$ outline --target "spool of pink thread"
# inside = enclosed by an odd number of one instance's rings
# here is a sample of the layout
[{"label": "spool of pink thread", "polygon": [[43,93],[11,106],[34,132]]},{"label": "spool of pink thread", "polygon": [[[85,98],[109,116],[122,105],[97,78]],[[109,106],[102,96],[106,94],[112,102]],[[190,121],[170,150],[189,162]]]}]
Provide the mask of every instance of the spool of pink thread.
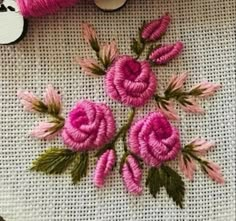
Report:
[{"label": "spool of pink thread", "polygon": [[50,14],[52,14],[63,8],[69,7],[74,5],[80,0],[16,0],[17,4],[22,15],[27,18],[30,17],[37,17],[44,16]]}]

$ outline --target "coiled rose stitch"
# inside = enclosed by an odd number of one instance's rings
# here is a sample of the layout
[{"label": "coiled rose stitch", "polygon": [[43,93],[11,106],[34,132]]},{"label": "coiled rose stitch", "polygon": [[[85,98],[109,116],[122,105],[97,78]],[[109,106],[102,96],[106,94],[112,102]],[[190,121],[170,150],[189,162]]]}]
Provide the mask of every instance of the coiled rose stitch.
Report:
[{"label": "coiled rose stitch", "polygon": [[96,103],[89,101],[79,101],[75,106],[70,112],[65,122],[65,125],[62,133],[62,137],[65,144],[70,148],[77,151],[82,151],[87,150],[96,149],[107,143],[114,135],[115,131],[115,123],[112,112],[108,106],[104,104],[100,103]]},{"label": "coiled rose stitch", "polygon": [[127,156],[126,160],[122,168],[122,175],[123,181],[128,192],[133,193],[131,194],[136,194],[138,195],[142,193],[141,181],[142,177],[142,171],[136,160],[133,156],[129,155],[130,156]]},{"label": "coiled rose stitch", "polygon": [[158,64],[165,64],[174,58],[178,56],[181,52],[183,48],[183,43],[181,42],[176,42],[175,44],[169,45],[164,45],[155,49],[154,50],[150,55],[149,58],[152,61]]},{"label": "coiled rose stitch", "polygon": [[105,88],[108,95],[113,99],[125,104],[126,105],[136,107],[143,106],[153,95],[156,89],[157,81],[155,76],[150,67],[149,62],[145,61],[140,62],[129,56],[121,56],[117,60],[110,68],[107,72],[105,82]]},{"label": "coiled rose stitch", "polygon": [[144,26],[141,34],[142,38],[146,40],[147,41],[155,41],[157,40],[166,32],[169,25],[171,19],[169,15],[167,14],[158,19],[154,20],[150,22]]},{"label": "coiled rose stitch", "polygon": [[170,124],[165,116],[158,112],[153,112],[146,117],[138,121],[130,128],[129,135],[129,146],[131,151],[138,156],[143,159],[146,164],[152,166],[157,166],[161,165],[164,161],[173,160],[177,155],[181,147],[180,144],[180,140],[178,130]]},{"label": "coiled rose stitch", "polygon": [[105,179],[111,171],[115,164],[116,160],[116,155],[114,150],[113,149],[109,149],[103,153],[100,157],[97,162],[96,168],[94,174],[93,181],[96,187],[101,187],[104,185]]}]

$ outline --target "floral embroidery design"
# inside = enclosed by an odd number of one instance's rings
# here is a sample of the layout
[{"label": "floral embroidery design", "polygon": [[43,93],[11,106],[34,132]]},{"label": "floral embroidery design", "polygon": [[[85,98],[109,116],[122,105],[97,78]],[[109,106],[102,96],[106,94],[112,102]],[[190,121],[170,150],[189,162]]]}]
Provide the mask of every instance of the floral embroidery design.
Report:
[{"label": "floral embroidery design", "polygon": [[[163,186],[168,194],[176,204],[182,208],[185,190],[184,181],[178,173],[169,163],[178,161],[180,170],[187,179],[192,180],[198,165],[207,176],[220,184],[224,184],[224,178],[217,164],[205,158],[207,151],[215,146],[213,142],[200,138],[196,138],[183,147],[179,130],[169,122],[173,120],[180,120],[174,105],[179,104],[183,111],[194,113],[204,113],[203,108],[196,102],[200,98],[205,98],[211,96],[219,89],[220,85],[204,81],[187,90],[183,88],[189,73],[174,74],[170,79],[164,91],[159,91],[157,74],[151,69],[153,65],[157,66],[165,64],[178,56],[183,49],[183,43],[179,41],[175,43],[159,45],[158,41],[166,32],[171,20],[169,14],[165,15],[148,23],[144,23],[140,29],[138,38],[132,40],[131,48],[135,56],[125,55],[120,55],[115,41],[108,43],[100,44],[96,32],[91,25],[86,23],[82,24],[84,38],[95,53],[96,58],[76,58],[75,62],[81,66],[83,72],[89,75],[104,77],[104,89],[110,98],[130,108],[130,115],[125,124],[116,130],[116,123],[111,109],[105,104],[86,100],[78,101],[66,117],[61,116],[62,102],[60,94],[50,84],[46,89],[42,100],[31,92],[25,91],[19,91],[18,96],[25,110],[34,113],[40,113],[49,116],[50,120],[38,124],[31,133],[33,137],[46,140],[52,139],[59,135],[66,146],[63,148],[52,147],[43,152],[33,163],[31,170],[43,172],[47,174],[61,174],[70,168],[73,183],[75,184],[80,181],[82,177],[86,176],[91,151],[96,151],[97,163],[94,171],[93,180],[94,185],[99,188],[104,186],[107,178],[119,162],[119,171],[125,187],[128,192],[134,195],[140,195],[144,190],[142,183],[143,171],[148,167],[148,174],[146,180],[146,185],[154,198]],[[136,109],[144,106],[151,98],[155,101],[156,107],[152,112],[142,118],[136,117]],[[117,142],[121,139],[123,143],[123,157],[117,155]],[[146,59],[142,58],[143,53],[146,53]]]}]

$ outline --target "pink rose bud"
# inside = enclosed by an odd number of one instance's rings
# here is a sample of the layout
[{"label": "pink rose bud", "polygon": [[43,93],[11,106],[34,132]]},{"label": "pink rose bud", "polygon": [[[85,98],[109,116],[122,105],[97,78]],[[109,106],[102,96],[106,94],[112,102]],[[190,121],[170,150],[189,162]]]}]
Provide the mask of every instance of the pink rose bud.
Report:
[{"label": "pink rose bud", "polygon": [[181,42],[176,42],[175,44],[169,45],[164,45],[153,50],[153,52],[149,55],[149,59],[155,63],[158,64],[165,64],[167,63],[176,57],[180,54],[183,48],[183,43]]},{"label": "pink rose bud", "polygon": [[213,180],[217,182],[217,183],[224,184],[225,181],[222,174],[220,170],[220,167],[215,163],[211,161],[206,161],[203,165],[202,163],[202,168],[205,173]]},{"label": "pink rose bud", "polygon": [[123,56],[118,58],[108,70],[106,76],[105,83],[106,91],[109,97],[122,103],[128,106],[137,107],[142,106],[152,97],[156,90],[157,81],[155,75],[152,71],[150,66],[148,62],[144,61],[140,62],[133,58],[129,56]]},{"label": "pink rose bud", "polygon": [[40,122],[38,126],[37,126],[32,130],[31,135],[32,136],[39,139],[46,140],[51,140],[57,136],[60,132],[61,129],[63,128],[64,122],[62,122],[55,120],[56,121],[48,122]]},{"label": "pink rose bud", "polygon": [[155,41],[157,40],[166,32],[169,25],[171,19],[169,15],[167,14],[158,19],[154,20],[145,25],[144,26],[141,33],[141,37],[146,41]]},{"label": "pink rose bud", "polygon": [[69,113],[67,118],[65,122],[64,128],[62,132],[62,137],[65,144],[71,149],[77,151],[84,151],[88,150],[97,149],[101,147],[110,141],[113,137],[116,129],[115,125],[115,121],[112,112],[108,106],[104,104],[100,103],[96,103],[89,101],[84,100],[77,103],[73,109]]},{"label": "pink rose bud", "polygon": [[46,87],[46,92],[44,94],[44,102],[47,106],[48,107],[48,111],[50,114],[57,115],[61,112],[61,97],[58,91],[54,89],[52,85],[48,85],[47,89]]},{"label": "pink rose bud", "polygon": [[95,59],[91,58],[80,58],[78,56],[75,60],[76,63],[79,64],[82,69],[83,73],[84,71],[87,75],[98,76],[106,74],[104,72],[104,71],[100,65],[99,65]]},{"label": "pink rose bud", "polygon": [[195,152],[199,155],[202,156],[206,155],[207,151],[211,148],[215,146],[215,143],[211,141],[206,141],[205,139],[197,138],[195,139],[187,146],[191,146],[194,151]]},{"label": "pink rose bud", "polygon": [[129,192],[133,194],[138,195],[142,193],[141,181],[142,177],[142,171],[138,163],[134,157],[130,155],[128,156],[127,156],[126,160],[122,168],[122,176],[124,184],[128,192]]},{"label": "pink rose bud", "polygon": [[179,167],[180,169],[187,178],[192,181],[193,180],[193,176],[196,169],[196,166],[194,160],[190,157],[186,157],[182,154],[180,154],[179,161]]},{"label": "pink rose bud", "polygon": [[167,96],[177,92],[181,90],[186,80],[187,80],[188,74],[189,73],[185,72],[178,75],[176,74],[172,75],[172,76],[169,82],[166,90],[165,91],[165,95],[167,95]]},{"label": "pink rose bud", "polygon": [[97,162],[96,167],[94,174],[93,181],[95,185],[95,186],[100,187],[104,186],[105,180],[105,179],[109,174],[113,168],[116,162],[116,155],[114,150],[113,149],[109,149],[101,155]]},{"label": "pink rose bud", "polygon": [[197,103],[195,99],[189,96],[185,96],[187,97],[184,97],[180,100],[178,100],[182,109],[186,112],[197,113],[201,114],[204,113],[204,109],[200,107]]},{"label": "pink rose bud", "polygon": [[202,82],[192,87],[190,91],[189,92],[190,95],[195,96],[201,97],[203,98],[211,96],[222,86],[220,84],[216,84],[205,81],[203,82]]},{"label": "pink rose bud", "polygon": [[31,112],[38,112],[43,113],[47,111],[47,106],[37,97],[31,92],[20,90],[19,90],[17,94],[18,98],[19,98],[21,103],[24,107],[25,110]]},{"label": "pink rose bud", "polygon": [[119,54],[117,46],[115,41],[112,41],[109,45],[109,43],[104,44],[101,48],[99,52],[99,55],[105,67],[107,67],[117,58]]},{"label": "pink rose bud", "polygon": [[83,38],[84,36],[85,41],[89,43],[93,49],[94,50],[98,52],[99,52],[99,45],[97,40],[97,36],[95,31],[91,25],[87,23],[83,23],[82,26]]},{"label": "pink rose bud", "polygon": [[180,139],[178,130],[170,124],[166,117],[162,114],[158,112],[154,112],[133,124],[130,129],[129,134],[129,145],[131,152],[140,157],[147,165],[155,167],[159,166],[166,161],[175,159],[181,147],[180,143]]},{"label": "pink rose bud", "polygon": [[179,116],[178,116],[174,107],[174,103],[172,101],[168,100],[160,100],[162,101],[157,102],[158,110],[165,115],[168,119],[173,120],[179,120]]}]

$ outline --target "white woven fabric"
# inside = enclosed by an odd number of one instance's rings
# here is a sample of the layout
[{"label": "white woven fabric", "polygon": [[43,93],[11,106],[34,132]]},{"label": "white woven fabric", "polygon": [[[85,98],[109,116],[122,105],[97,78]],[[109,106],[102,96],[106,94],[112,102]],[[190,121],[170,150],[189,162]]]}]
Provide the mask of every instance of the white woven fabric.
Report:
[{"label": "white woven fabric", "polygon": [[[49,221],[56,220],[66,221],[70,220],[93,221],[121,221],[126,220],[143,221],[166,220],[172,221],[183,220],[202,220],[231,221],[235,220],[235,82],[235,54],[236,50],[235,37],[235,0],[129,0],[126,6],[122,10],[112,13],[105,13],[99,10],[91,3],[82,3],[52,16],[30,20],[28,34],[22,42],[13,46],[0,46],[0,197],[0,215],[7,221]],[[91,51],[82,38],[79,24],[83,21],[89,21],[97,29],[101,40],[117,39],[122,54],[130,53],[130,38],[134,37],[143,20],[150,20],[168,11],[172,17],[172,23],[166,35],[162,38],[161,42],[174,42],[181,39],[185,44],[185,49],[181,56],[166,66],[159,69],[159,85],[164,85],[172,73],[188,70],[190,74],[188,86],[206,79],[213,82],[219,82],[224,86],[217,94],[208,100],[200,102],[206,110],[206,115],[199,116],[181,113],[182,120],[178,125],[181,131],[182,142],[185,143],[198,135],[217,142],[217,146],[209,152],[208,158],[220,164],[226,181],[225,185],[221,186],[213,182],[200,172],[196,173],[194,182],[186,182],[185,208],[181,210],[168,198],[164,190],[158,195],[157,199],[152,198],[147,189],[141,197],[133,197],[126,193],[118,172],[118,168],[112,173],[103,189],[98,190],[93,186],[91,178],[95,160],[91,160],[88,177],[82,180],[79,185],[73,186],[69,174],[58,176],[51,176],[30,172],[29,168],[33,159],[48,146],[63,146],[60,140],[47,143],[31,139],[27,134],[37,123],[39,117],[24,112],[15,94],[19,88],[29,89],[41,95],[46,85],[50,83],[60,89],[65,103],[63,112],[67,113],[74,103],[79,99],[87,98],[96,101],[106,101],[114,111],[118,126],[126,121],[128,109],[121,105],[109,99],[105,94],[103,88],[103,79],[85,76],[77,65],[73,64],[73,59],[76,55],[91,56]],[[155,107],[152,101],[138,112],[139,116],[143,115]],[[121,145],[116,148],[122,153]]]}]

